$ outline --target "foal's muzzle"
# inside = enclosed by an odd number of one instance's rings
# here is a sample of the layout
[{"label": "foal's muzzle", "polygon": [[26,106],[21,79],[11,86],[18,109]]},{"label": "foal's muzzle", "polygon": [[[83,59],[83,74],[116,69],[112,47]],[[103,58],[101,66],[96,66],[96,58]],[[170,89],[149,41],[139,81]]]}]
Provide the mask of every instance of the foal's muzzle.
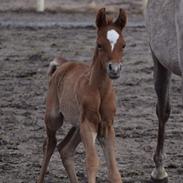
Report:
[{"label": "foal's muzzle", "polygon": [[107,65],[107,72],[110,78],[112,79],[116,79],[120,77],[120,72],[122,67],[121,63],[115,63],[109,62]]}]

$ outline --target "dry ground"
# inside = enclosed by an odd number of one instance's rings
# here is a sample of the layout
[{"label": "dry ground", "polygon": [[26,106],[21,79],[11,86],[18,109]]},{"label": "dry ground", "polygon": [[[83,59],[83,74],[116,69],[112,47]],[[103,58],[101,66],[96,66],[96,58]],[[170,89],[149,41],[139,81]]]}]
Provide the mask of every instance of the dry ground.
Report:
[{"label": "dry ground", "polygon": [[[73,14],[55,13],[36,14],[33,12],[25,12],[17,11],[13,12],[9,11],[0,11],[0,104],[0,182],[5,183],[34,183],[39,172],[42,155],[42,145],[45,134],[44,126],[45,100],[48,80],[47,71],[49,62],[57,55],[61,53],[66,57],[85,61],[87,63],[91,60],[95,44],[96,30],[91,26],[84,26],[88,23],[92,25],[95,20],[95,14],[77,13]],[[156,97],[153,87],[153,65],[147,42],[147,37],[143,23],[143,17],[140,13],[140,6],[136,7],[133,3],[135,1],[130,1],[130,6],[124,3],[125,8],[134,6],[133,10],[127,9],[130,17],[129,25],[125,30],[125,35],[127,46],[125,50],[124,65],[121,78],[114,82],[118,97],[117,103],[118,105],[117,115],[115,121],[115,126],[117,146],[117,154],[119,167],[125,183],[147,183],[151,172],[154,166],[152,158],[156,143],[158,125],[155,110]],[[166,129],[166,147],[165,145],[166,157],[165,165],[169,175],[169,183],[183,183],[183,117],[180,84],[180,79],[174,76],[172,80],[171,98],[172,104],[172,113]],[[57,150],[53,156],[49,168],[50,173],[46,177],[46,183],[69,182],[60,159]],[[76,163],[78,175],[82,183],[86,182],[86,173],[84,167],[84,151],[81,144],[77,150],[76,159]],[[97,182],[107,182],[106,168],[100,148],[98,148],[99,153],[102,160],[101,167],[97,177]],[[58,139],[62,139],[69,129],[68,125],[64,125],[62,129],[58,132]],[[48,23],[53,22],[59,23],[54,26],[48,26]],[[78,22],[77,26],[71,26],[74,22]],[[36,24],[27,26],[30,21]],[[7,2],[1,0],[2,5]],[[43,22],[42,26],[36,26]],[[9,20],[9,25],[5,24]],[[69,26],[64,26],[69,22]]]}]

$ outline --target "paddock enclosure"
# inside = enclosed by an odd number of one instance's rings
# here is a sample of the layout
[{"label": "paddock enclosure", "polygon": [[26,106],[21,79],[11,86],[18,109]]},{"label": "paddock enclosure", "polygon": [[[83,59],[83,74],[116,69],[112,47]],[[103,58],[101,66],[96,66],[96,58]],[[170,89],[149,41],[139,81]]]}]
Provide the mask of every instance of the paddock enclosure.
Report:
[{"label": "paddock enclosure", "polygon": [[[42,146],[45,135],[44,123],[45,103],[48,81],[47,71],[49,63],[53,58],[61,53],[67,58],[77,60],[81,60],[87,63],[92,59],[95,42],[96,31],[95,26],[95,13],[97,7],[90,6],[91,1],[86,1],[80,0],[74,1],[70,0],[66,1],[60,0],[45,0],[45,13],[36,13],[36,1],[20,0],[11,1],[9,0],[0,0],[0,182],[5,183],[34,183],[39,173],[40,165],[43,155],[42,150]],[[101,1],[96,1],[97,6],[106,6],[110,13],[116,15],[119,7],[124,8],[128,14],[128,22],[124,35],[126,44],[123,67],[120,79],[113,82],[117,93],[117,113],[114,124],[116,133],[117,153],[117,159],[120,171],[123,177],[124,183],[148,183],[154,164],[152,158],[156,146],[158,123],[155,111],[156,99],[153,83],[153,64],[149,48],[143,15],[142,0],[125,0],[121,1],[115,0],[103,0]],[[183,121],[181,87],[181,79],[173,75],[171,87],[171,98],[172,110],[171,115],[166,127],[165,150],[166,154],[165,167],[169,175],[169,182],[174,183],[183,183]],[[46,183],[56,182],[69,183],[68,179],[57,151],[55,151],[49,165],[49,172],[45,179]],[[84,149],[80,144],[75,157],[77,174],[81,183],[86,183],[86,174],[84,162]],[[102,159],[97,178],[98,183],[107,182],[107,171],[104,159]],[[67,123],[57,134],[57,139],[62,139],[66,134],[70,127]],[[98,146],[99,155],[102,155],[102,149]]]}]

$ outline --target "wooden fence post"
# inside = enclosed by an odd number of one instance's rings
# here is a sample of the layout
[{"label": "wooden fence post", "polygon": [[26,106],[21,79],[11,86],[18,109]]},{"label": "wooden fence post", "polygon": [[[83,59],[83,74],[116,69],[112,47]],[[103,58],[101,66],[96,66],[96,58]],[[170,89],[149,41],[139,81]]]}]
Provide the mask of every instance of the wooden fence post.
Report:
[{"label": "wooden fence post", "polygon": [[39,12],[43,12],[45,8],[45,0],[37,0],[37,11]]}]

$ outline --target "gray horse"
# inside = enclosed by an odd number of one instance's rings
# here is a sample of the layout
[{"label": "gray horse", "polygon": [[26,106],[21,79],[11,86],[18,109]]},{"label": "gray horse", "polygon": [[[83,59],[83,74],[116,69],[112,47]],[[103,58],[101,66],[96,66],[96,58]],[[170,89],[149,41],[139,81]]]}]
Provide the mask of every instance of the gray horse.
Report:
[{"label": "gray horse", "polygon": [[183,0],[150,0],[147,2],[147,6],[145,14],[146,21],[146,25],[149,38],[149,42],[151,50],[154,63],[154,74],[155,88],[157,95],[158,99],[156,108],[156,112],[158,117],[159,123],[158,137],[156,150],[154,156],[155,168],[150,176],[155,180],[164,180],[168,178],[168,174],[166,172],[164,168],[163,161],[163,151],[164,141],[165,125],[168,120],[171,110],[169,100],[169,90],[171,75],[173,73],[182,77],[182,88],[183,86]]}]

